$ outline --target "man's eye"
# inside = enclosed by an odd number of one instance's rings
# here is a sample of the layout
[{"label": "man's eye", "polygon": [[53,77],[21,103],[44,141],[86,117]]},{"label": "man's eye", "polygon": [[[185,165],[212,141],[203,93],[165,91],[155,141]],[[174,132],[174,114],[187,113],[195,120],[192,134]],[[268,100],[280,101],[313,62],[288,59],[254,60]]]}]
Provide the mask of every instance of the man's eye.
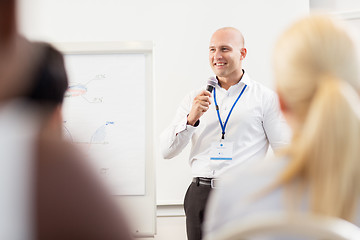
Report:
[{"label": "man's eye", "polygon": [[209,49],[210,52],[214,52],[216,50],[214,49]]},{"label": "man's eye", "polygon": [[226,48],[222,48],[222,51],[228,51],[230,49]]}]

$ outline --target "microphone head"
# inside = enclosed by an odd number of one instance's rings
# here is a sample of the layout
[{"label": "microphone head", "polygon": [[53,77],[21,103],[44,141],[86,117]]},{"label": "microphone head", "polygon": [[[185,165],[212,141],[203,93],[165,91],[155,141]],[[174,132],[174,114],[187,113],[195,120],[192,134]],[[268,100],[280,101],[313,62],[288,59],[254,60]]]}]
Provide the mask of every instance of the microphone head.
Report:
[{"label": "microphone head", "polygon": [[210,92],[212,92],[213,88],[215,88],[215,87],[218,82],[218,81],[216,77],[210,77],[207,82],[207,85],[206,90]]},{"label": "microphone head", "polygon": [[217,78],[213,76],[211,78],[210,76],[207,82],[207,85],[212,85],[210,86],[215,87],[218,82]]}]

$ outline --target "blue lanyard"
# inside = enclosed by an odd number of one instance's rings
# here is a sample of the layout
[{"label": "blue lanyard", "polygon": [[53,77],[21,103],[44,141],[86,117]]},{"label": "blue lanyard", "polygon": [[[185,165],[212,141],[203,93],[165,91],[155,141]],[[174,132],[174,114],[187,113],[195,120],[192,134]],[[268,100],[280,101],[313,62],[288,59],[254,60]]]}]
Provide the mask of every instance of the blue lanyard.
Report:
[{"label": "blue lanyard", "polygon": [[232,107],[227,117],[224,125],[223,126],[219,111],[219,107],[216,100],[216,92],[215,87],[213,91],[215,105],[219,121],[221,126],[222,132],[222,139],[224,139],[225,133],[225,129],[227,125],[229,118],[233,110],[233,109],[240,98],[245,90],[247,86],[245,83],[245,85],[237,98]]}]

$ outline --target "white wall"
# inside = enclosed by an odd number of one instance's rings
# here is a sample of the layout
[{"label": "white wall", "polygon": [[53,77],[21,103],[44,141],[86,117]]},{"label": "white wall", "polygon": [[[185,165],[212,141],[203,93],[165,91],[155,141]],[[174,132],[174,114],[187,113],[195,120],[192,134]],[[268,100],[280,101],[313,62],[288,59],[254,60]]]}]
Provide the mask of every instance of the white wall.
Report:
[{"label": "white wall", "polygon": [[[245,64],[247,71],[254,79],[272,87],[271,55],[273,45],[278,34],[296,18],[307,13],[309,9],[309,0],[225,0],[221,1],[209,0],[184,0],[180,1],[156,0],[134,0],[128,1],[107,0],[19,0],[20,29],[28,38],[53,42],[142,41],[154,41],[154,107],[154,120],[155,158],[157,162],[157,201],[159,205],[182,204],[183,196],[191,178],[190,170],[187,164],[188,149],[172,160],[166,161],[161,158],[158,149],[158,137],[164,128],[170,123],[179,103],[187,92],[204,84],[211,73],[211,69],[208,65],[208,44],[211,34],[218,28],[225,26],[233,26],[239,28],[245,36],[248,55]],[[166,220],[166,213],[172,215],[184,215],[181,209],[169,209],[159,206],[165,213],[158,221],[159,237],[164,233],[164,229],[171,229],[171,224],[164,228],[165,223],[184,224],[183,217]],[[183,233],[174,235],[183,237]]]},{"label": "white wall", "polygon": [[351,27],[354,31],[359,40],[360,38],[360,0],[310,0],[310,8],[311,12],[326,12],[331,13],[347,21],[347,22]]},{"label": "white wall", "polygon": [[317,11],[336,12],[345,12],[349,11],[360,10],[360,1],[358,0],[310,0],[310,9],[313,11]]}]

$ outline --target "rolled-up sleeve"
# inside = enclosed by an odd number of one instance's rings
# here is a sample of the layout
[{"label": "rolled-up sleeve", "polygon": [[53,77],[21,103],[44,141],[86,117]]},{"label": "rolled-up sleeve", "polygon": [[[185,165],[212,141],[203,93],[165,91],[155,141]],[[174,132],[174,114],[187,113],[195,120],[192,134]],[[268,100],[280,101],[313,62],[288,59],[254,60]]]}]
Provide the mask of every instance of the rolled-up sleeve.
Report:
[{"label": "rolled-up sleeve", "polygon": [[190,126],[192,125],[187,125],[187,116],[191,109],[193,99],[197,94],[194,92],[185,97],[177,111],[176,115],[171,125],[163,131],[160,137],[160,145],[162,156],[166,159],[170,159],[174,157],[180,153],[186,146],[189,142],[193,134],[196,130],[196,127]]}]

